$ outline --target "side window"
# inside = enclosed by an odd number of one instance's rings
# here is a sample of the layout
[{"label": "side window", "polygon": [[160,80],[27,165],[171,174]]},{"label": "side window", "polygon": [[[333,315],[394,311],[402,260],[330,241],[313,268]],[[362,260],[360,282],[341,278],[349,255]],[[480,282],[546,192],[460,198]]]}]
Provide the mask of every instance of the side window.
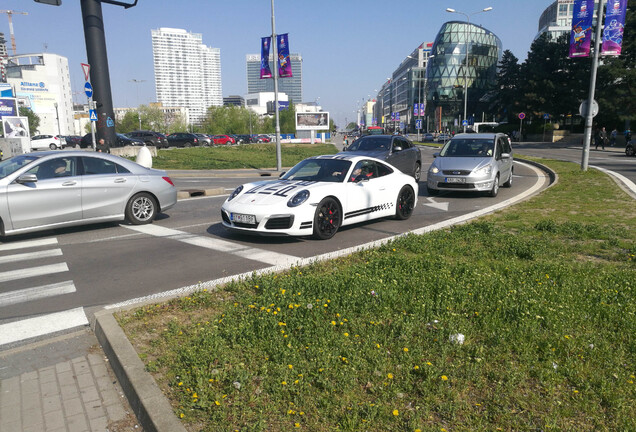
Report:
[{"label": "side window", "polygon": [[388,166],[383,164],[377,163],[376,162],[377,167],[377,171],[378,177],[382,177],[392,173],[394,171]]},{"label": "side window", "polygon": [[55,178],[75,176],[76,174],[76,159],[73,157],[60,157],[54,159],[48,160],[41,163],[29,170],[27,174],[35,174],[39,180],[43,180]]},{"label": "side window", "polygon": [[496,159],[500,159],[502,154],[502,142],[499,138],[496,142],[495,157]]},{"label": "side window", "polygon": [[110,161],[101,158],[83,157],[82,160],[84,168],[84,175],[114,174],[119,173],[128,173],[131,172],[124,167],[120,165]]}]

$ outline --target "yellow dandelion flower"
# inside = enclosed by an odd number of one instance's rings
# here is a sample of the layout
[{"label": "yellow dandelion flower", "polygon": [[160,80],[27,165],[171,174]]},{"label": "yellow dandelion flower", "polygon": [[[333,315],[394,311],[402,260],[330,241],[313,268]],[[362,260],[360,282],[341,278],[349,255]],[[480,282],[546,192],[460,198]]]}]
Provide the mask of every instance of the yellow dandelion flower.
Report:
[{"label": "yellow dandelion flower", "polygon": [[404,347],[403,350],[404,352],[408,352],[409,351],[407,347]]},{"label": "yellow dandelion flower", "polygon": [[394,409],[392,413],[394,416],[398,416],[399,415],[399,411],[396,409],[395,410]]},{"label": "yellow dandelion flower", "polygon": [[285,289],[281,289],[281,293],[284,295],[286,291]]},{"label": "yellow dandelion flower", "polygon": [[294,426],[296,428],[300,428],[300,424],[299,423],[295,423]]},{"label": "yellow dandelion flower", "polygon": [[178,385],[178,386],[182,386],[183,384],[183,382],[179,382]]},{"label": "yellow dandelion flower", "polygon": [[346,337],[350,336],[349,335],[349,334],[345,332],[344,335]]},{"label": "yellow dandelion flower", "polygon": [[280,383],[284,386],[288,384],[287,383],[286,381],[282,381],[282,383]]},{"label": "yellow dandelion flower", "polygon": [[331,324],[335,326],[336,324],[336,322],[335,321],[331,321]]},{"label": "yellow dandelion flower", "polygon": [[389,378],[387,379],[393,379],[393,377],[394,377],[392,373],[388,373],[387,377]]},{"label": "yellow dandelion flower", "polygon": [[181,412],[179,416],[181,417],[179,418],[184,418],[184,414],[182,413]]},{"label": "yellow dandelion flower", "polygon": [[288,367],[289,369],[293,369],[293,365],[289,364]]},{"label": "yellow dandelion flower", "polygon": [[430,362],[425,363],[430,366],[432,366],[432,363]]},{"label": "yellow dandelion flower", "polygon": [[419,368],[418,364],[417,366],[416,364],[414,367],[415,370],[418,370]]},{"label": "yellow dandelion flower", "polygon": [[448,379],[448,377],[444,375],[442,375],[441,378],[443,381],[447,381]]}]

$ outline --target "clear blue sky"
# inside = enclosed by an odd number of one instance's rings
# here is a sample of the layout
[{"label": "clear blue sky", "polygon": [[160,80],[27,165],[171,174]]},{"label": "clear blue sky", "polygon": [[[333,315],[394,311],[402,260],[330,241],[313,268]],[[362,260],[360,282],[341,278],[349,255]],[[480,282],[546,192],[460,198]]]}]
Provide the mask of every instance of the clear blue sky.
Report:
[{"label": "clear blue sky", "polygon": [[[444,22],[452,20],[465,20],[464,16],[446,12],[447,7],[470,14],[492,5],[493,11],[471,15],[471,22],[482,25],[500,37],[504,46],[523,62],[536,33],[540,15],[554,0],[404,0],[396,2],[373,0],[275,0],[276,33],[289,33],[290,51],[303,55],[303,101],[318,101],[339,127],[344,125],[344,120],[355,121],[355,111],[368,96],[375,97],[375,92],[401,61],[423,42],[432,41]],[[271,33],[271,0],[138,0],[137,7],[126,9],[118,6],[103,4],[113,100],[116,107],[135,106],[155,101],[154,74],[150,30],[162,27],[182,28],[203,35],[203,44],[221,49],[223,97],[247,92],[245,54],[260,54],[260,38]],[[87,61],[81,15],[80,0],[63,0],[60,7],[37,3],[32,0],[1,0],[0,9],[25,12],[29,15],[12,15],[18,54],[49,52],[68,57],[75,101],[84,101],[83,91],[84,79],[80,64]],[[4,32],[12,55],[7,14],[0,14],[0,32]],[[133,79],[146,81],[140,84],[132,83]]]}]

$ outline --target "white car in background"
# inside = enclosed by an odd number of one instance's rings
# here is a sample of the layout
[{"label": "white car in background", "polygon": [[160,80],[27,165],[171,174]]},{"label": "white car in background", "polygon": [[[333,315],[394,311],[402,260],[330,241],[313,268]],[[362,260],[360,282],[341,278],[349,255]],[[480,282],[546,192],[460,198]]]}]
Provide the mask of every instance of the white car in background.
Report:
[{"label": "white car in background", "polygon": [[400,220],[409,219],[417,203],[418,185],[414,178],[381,160],[367,156],[339,154],[313,157],[304,160],[282,175],[279,180],[259,181],[239,186],[227,199],[221,209],[222,223],[228,230],[265,235],[311,236],[322,240],[332,238],[340,227],[377,218],[392,217]]},{"label": "white car in background", "polygon": [[31,138],[31,151],[53,150],[62,149],[66,146],[66,139],[62,137],[50,135],[36,135]]}]

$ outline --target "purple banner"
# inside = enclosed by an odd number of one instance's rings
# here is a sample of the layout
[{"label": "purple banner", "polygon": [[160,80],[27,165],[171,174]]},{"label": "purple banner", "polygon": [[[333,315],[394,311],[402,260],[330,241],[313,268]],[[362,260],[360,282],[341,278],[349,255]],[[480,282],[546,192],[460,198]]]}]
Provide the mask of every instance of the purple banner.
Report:
[{"label": "purple banner", "polygon": [[288,34],[277,35],[277,43],[279,75],[279,77],[292,77],[292,71],[289,51],[288,38]]},{"label": "purple banner", "polygon": [[18,114],[15,103],[16,100],[12,98],[0,98],[0,117],[7,116],[17,116]]},{"label": "purple banner", "polygon": [[262,37],[261,56],[261,62],[260,79],[268,78],[272,78],[272,74],[269,63],[269,56],[271,40],[271,37]]},{"label": "purple banner", "polygon": [[573,7],[572,30],[571,29],[569,58],[580,57],[586,57],[590,55],[592,21],[594,10],[594,0],[575,0]]},{"label": "purple banner", "polygon": [[624,27],[626,14],[627,0],[608,0],[605,18],[605,23],[603,31],[602,42],[601,55],[618,56],[621,54]]}]

